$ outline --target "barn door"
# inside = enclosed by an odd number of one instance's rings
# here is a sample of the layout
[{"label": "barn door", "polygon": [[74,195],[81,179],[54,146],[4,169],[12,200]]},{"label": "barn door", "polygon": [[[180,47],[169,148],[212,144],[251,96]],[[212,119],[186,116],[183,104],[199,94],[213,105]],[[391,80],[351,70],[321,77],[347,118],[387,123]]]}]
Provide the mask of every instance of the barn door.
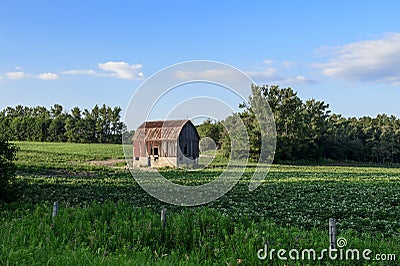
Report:
[{"label": "barn door", "polygon": [[159,157],[159,148],[157,147],[153,147],[153,151],[154,161],[157,161]]}]

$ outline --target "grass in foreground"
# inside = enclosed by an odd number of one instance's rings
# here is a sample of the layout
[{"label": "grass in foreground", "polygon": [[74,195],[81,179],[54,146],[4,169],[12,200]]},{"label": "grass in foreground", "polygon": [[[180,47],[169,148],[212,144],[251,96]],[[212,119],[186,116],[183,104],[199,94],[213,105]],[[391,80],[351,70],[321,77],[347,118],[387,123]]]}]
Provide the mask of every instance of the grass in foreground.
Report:
[{"label": "grass in foreground", "polygon": [[[324,249],[328,244],[327,220],[335,217],[338,221],[339,235],[347,238],[349,247],[368,248],[380,253],[396,253],[400,258],[400,212],[399,208],[400,182],[400,168],[318,166],[273,166],[264,183],[254,192],[248,192],[248,185],[254,166],[247,168],[244,177],[231,191],[221,198],[203,207],[187,208],[168,206],[145,193],[137,184],[129,173],[121,169],[93,165],[89,161],[124,158],[120,145],[106,145],[30,143],[22,143],[18,161],[19,173],[17,180],[20,196],[20,200],[8,205],[0,205],[0,265],[15,264],[29,265],[58,264],[76,265],[97,264],[103,265],[184,264],[252,265],[260,263],[256,253],[266,242],[276,249],[305,248]],[[218,167],[188,174],[180,170],[165,170],[161,173],[174,182],[189,185],[207,182],[218,176],[224,169]],[[168,226],[165,232],[160,227],[159,212],[164,206],[168,209]],[[60,201],[60,213],[53,222],[51,216],[51,207],[54,200]],[[263,262],[267,265],[285,265],[280,260]],[[311,264],[316,265],[314,261],[297,261],[297,265]],[[355,261],[347,262],[342,261],[337,265],[353,265]],[[336,263],[328,260],[319,263],[323,265]],[[378,265],[392,265],[387,261]],[[296,265],[295,260],[287,265]],[[360,261],[371,266],[371,262]]]},{"label": "grass in foreground", "polygon": [[[164,265],[207,265],[211,264],[224,265],[256,265],[260,263],[256,253],[268,243],[269,248],[292,250],[315,249],[317,253],[316,258],[320,257],[321,250],[329,247],[329,240],[326,231],[314,229],[306,231],[295,227],[283,228],[268,220],[260,221],[256,223],[245,218],[235,221],[217,211],[202,207],[182,210],[168,213],[167,227],[163,230],[158,214],[148,209],[133,208],[130,204],[107,202],[101,204],[93,203],[82,208],[66,208],[62,206],[57,217],[51,219],[51,206],[40,204],[31,211],[20,211],[4,210],[0,232],[0,264],[5,265],[63,265],[85,265],[89,264],[114,265],[128,265],[133,263],[137,265],[155,264]],[[393,253],[393,248],[398,244],[394,238],[390,240],[365,234],[361,239],[354,231],[340,234],[348,240],[347,248],[370,249],[375,253],[388,254]],[[307,259],[297,265],[307,262],[313,265],[325,265],[333,261],[326,256],[320,260]],[[284,265],[276,261],[271,261],[268,257],[264,262],[268,265]],[[354,261],[340,261],[340,265],[353,265]],[[390,265],[390,261],[383,265]]]}]

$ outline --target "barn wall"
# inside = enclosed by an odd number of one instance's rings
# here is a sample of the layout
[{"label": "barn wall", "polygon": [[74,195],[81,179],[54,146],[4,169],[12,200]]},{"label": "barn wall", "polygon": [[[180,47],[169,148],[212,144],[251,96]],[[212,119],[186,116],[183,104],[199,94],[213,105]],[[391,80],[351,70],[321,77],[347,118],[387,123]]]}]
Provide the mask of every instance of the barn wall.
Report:
[{"label": "barn wall", "polygon": [[168,166],[171,167],[175,167],[177,166],[177,162],[176,157],[161,157],[156,161],[152,160],[154,161],[151,162],[153,167],[164,167]]},{"label": "barn wall", "polygon": [[[177,161],[176,157],[160,157],[155,161],[153,156],[151,156],[150,159],[151,167],[168,167],[166,166],[172,167],[176,167],[177,165]],[[148,157],[140,157],[139,160],[134,160],[134,167],[147,167],[148,165]]]},{"label": "barn wall", "polygon": [[133,144],[133,153],[134,157],[140,157],[140,142],[138,141],[134,141]]},{"label": "barn wall", "polygon": [[184,156],[182,156],[178,158],[177,165],[178,166],[182,167],[189,166],[197,165],[198,163],[198,158],[192,159],[193,158],[188,158]]},{"label": "barn wall", "polygon": [[179,143],[178,160],[180,161],[182,156],[186,157],[190,159],[195,159],[199,157],[199,136],[196,129],[192,123],[187,123],[182,129],[179,135]]},{"label": "barn wall", "polygon": [[[138,158],[134,158],[133,165],[135,167],[144,167],[148,166],[148,158],[146,157],[136,157]],[[139,160],[136,160],[137,159]]]},{"label": "barn wall", "polygon": [[176,157],[177,153],[177,141],[175,140],[163,140],[161,143],[161,152],[160,156],[165,157]]}]

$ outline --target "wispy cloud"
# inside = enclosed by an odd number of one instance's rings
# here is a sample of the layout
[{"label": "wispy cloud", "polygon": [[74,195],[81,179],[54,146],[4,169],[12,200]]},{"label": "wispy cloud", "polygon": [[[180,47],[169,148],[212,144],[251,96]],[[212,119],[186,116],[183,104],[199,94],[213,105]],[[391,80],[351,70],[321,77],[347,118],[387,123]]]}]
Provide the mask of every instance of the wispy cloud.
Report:
[{"label": "wispy cloud", "polygon": [[282,66],[286,68],[290,68],[296,65],[294,64],[296,63],[289,61],[284,61],[283,63],[282,61]]},{"label": "wispy cloud", "polygon": [[217,84],[221,84],[229,88],[234,88],[238,89],[249,88],[253,82],[249,77],[239,70],[228,66],[218,65],[212,63],[208,66],[206,62],[202,62],[202,63],[194,67],[184,68],[173,69],[168,76],[172,78],[176,82],[184,82],[203,81],[212,83]]},{"label": "wispy cloud", "polygon": [[80,75],[92,76],[103,77],[109,77],[121,79],[136,80],[141,80],[145,77],[141,70],[143,65],[137,64],[131,65],[127,63],[122,61],[118,62],[112,61],[107,62],[98,64],[98,69],[95,70],[91,69],[73,69],[61,71],[57,73],[53,72],[46,72],[38,74],[30,74],[23,72],[21,67],[17,66],[16,69],[19,71],[15,71],[6,73],[6,78],[10,80],[20,80],[26,78],[37,78],[41,80],[56,80],[64,78],[71,78],[71,76]]},{"label": "wispy cloud", "polygon": [[58,74],[50,72],[44,73],[42,73],[38,75],[34,75],[26,73],[22,71],[18,71],[14,72],[8,72],[6,75],[7,79],[12,80],[19,80],[27,78],[37,78],[41,80],[54,80],[59,79],[59,78]]},{"label": "wispy cloud", "polygon": [[39,75],[37,77],[42,80],[55,80],[59,79],[59,78],[58,74],[49,72],[47,73],[42,73]]},{"label": "wispy cloud", "polygon": [[[314,80],[307,78],[303,75],[290,75],[285,73],[285,66],[286,62],[278,62],[269,58],[263,62],[257,67],[253,69],[242,71],[246,74],[255,82],[261,84],[277,84],[285,86],[289,86],[309,84],[315,82]],[[240,78],[237,71],[229,68],[223,68],[221,69],[213,69],[197,71],[189,70],[180,70],[175,72],[176,77],[183,80],[208,80],[225,82],[228,81],[232,82]]]},{"label": "wispy cloud", "polygon": [[216,68],[212,69],[195,71],[189,70],[177,70],[175,73],[176,77],[180,79],[189,80],[226,80],[234,78],[238,73],[238,72],[234,70],[227,67],[225,67],[220,69]]},{"label": "wispy cloud", "polygon": [[400,85],[400,33],[387,33],[380,39],[361,41],[347,44],[327,50],[333,57],[327,62],[316,65],[324,75],[343,79],[361,81],[384,82],[395,85]]},{"label": "wispy cloud", "polygon": [[111,77],[121,79],[135,80],[139,80],[143,79],[144,75],[142,71],[142,65],[138,64],[131,65],[127,63],[122,61],[118,62],[114,61],[107,61],[109,62],[99,63],[97,70],[89,69],[79,69],[65,70],[60,73],[63,75],[68,75],[66,76],[75,75],[82,75],[104,77]]},{"label": "wispy cloud", "polygon": [[286,84],[291,86],[296,85],[303,85],[315,83],[316,81],[312,79],[307,78],[301,75],[298,75],[294,77],[287,77],[279,82],[285,85],[287,85]]},{"label": "wispy cloud", "polygon": [[69,70],[61,71],[61,74],[66,75],[96,75],[96,71],[92,70],[80,69],[72,69],[74,70]]},{"label": "wispy cloud", "polygon": [[[294,62],[284,61],[282,62],[270,59],[263,61],[263,65],[261,65],[255,70],[251,70],[245,71],[248,75],[258,83],[277,84],[283,86],[288,86],[303,85],[308,84],[315,83],[315,80],[307,78],[302,74],[296,74],[296,69],[291,69],[296,65]],[[290,69],[290,73],[288,73]],[[301,71],[304,72],[304,70]]]},{"label": "wispy cloud", "polygon": [[277,69],[273,67],[269,67],[264,69],[255,71],[246,71],[246,72],[251,78],[256,79],[265,79],[276,78],[277,76]]},{"label": "wispy cloud", "polygon": [[272,59],[267,59],[263,61],[263,63],[268,65],[271,64],[272,64],[276,61]]},{"label": "wispy cloud", "polygon": [[15,80],[19,80],[24,78],[28,76],[23,72],[21,71],[17,71],[15,72],[8,72],[6,75],[8,79]]}]

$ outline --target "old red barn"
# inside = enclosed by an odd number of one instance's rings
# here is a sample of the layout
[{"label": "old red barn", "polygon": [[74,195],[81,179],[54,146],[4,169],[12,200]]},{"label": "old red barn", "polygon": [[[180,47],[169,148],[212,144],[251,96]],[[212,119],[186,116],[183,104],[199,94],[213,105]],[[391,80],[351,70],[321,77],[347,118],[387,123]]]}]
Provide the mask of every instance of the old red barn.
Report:
[{"label": "old red barn", "polygon": [[134,161],[134,166],[148,166],[157,167],[170,166],[174,167],[183,165],[187,166],[197,164],[199,155],[199,136],[196,128],[190,120],[167,120],[165,121],[146,121],[137,128],[133,137]]}]

